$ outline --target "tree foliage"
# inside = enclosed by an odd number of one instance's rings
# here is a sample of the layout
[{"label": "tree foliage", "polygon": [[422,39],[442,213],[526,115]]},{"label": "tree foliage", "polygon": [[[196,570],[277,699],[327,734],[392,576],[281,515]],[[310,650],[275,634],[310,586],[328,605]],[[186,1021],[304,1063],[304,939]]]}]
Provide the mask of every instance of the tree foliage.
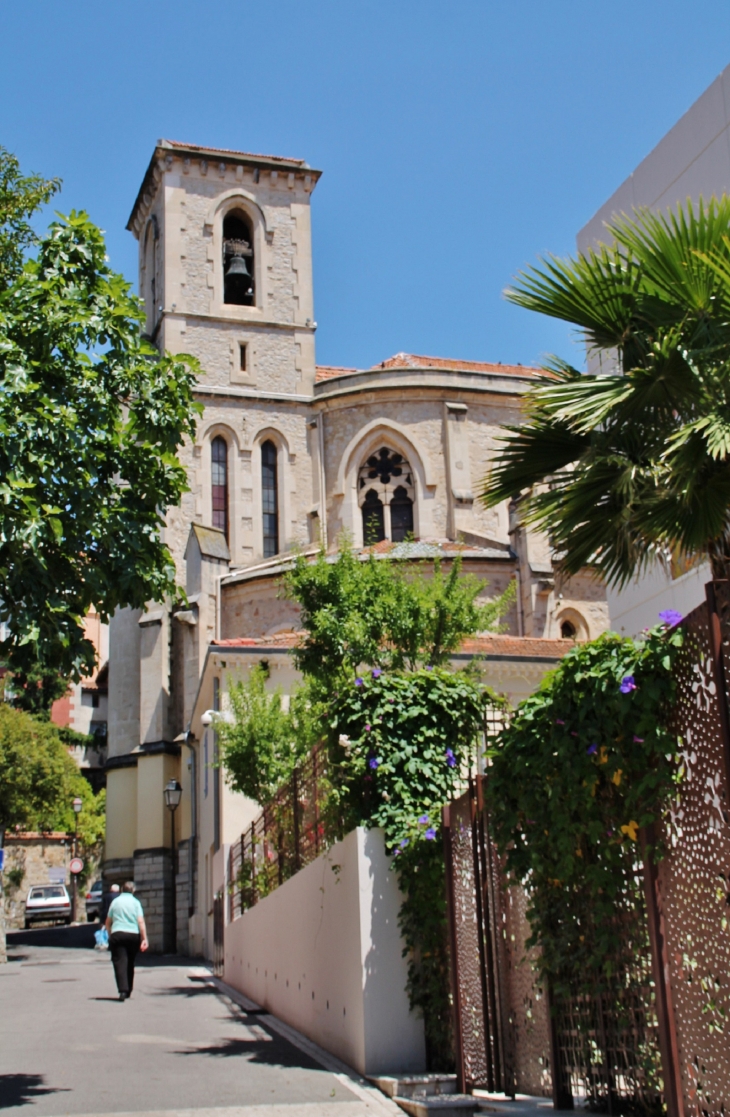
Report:
[{"label": "tree foliage", "polygon": [[344,671],[352,674],[362,664],[393,670],[416,670],[425,665],[436,666],[445,663],[465,637],[481,631],[497,631],[514,598],[514,584],[491,602],[478,602],[485,585],[472,575],[463,575],[461,557],[457,553],[446,575],[437,559],[433,564],[433,574],[429,577],[421,565],[368,555],[364,560],[345,544],[335,558],[321,552],[313,563],[300,555],[286,581],[287,592],[301,605],[301,623],[306,635],[295,652],[296,665],[306,675],[330,684],[334,675]]},{"label": "tree foliage", "polygon": [[659,625],[639,641],[609,633],[588,644],[576,646],[544,680],[538,691],[521,703],[513,719],[502,730],[490,752],[487,787],[491,823],[510,875],[527,889],[533,945],[540,947],[539,964],[557,992],[568,990],[593,993],[630,962],[627,952],[644,950],[634,915],[642,893],[639,830],[662,816],[674,791],[679,772],[676,764],[677,742],[665,724],[673,699],[672,663],[683,634]]},{"label": "tree foliage", "polygon": [[260,803],[267,802],[292,773],[296,765],[316,743],[321,734],[321,713],[318,703],[307,686],[301,687],[291,698],[287,709],[280,687],[272,692],[266,690],[267,670],[258,664],[244,681],[233,681],[228,691],[230,706],[228,718],[217,718],[216,725],[226,777],[232,789]]},{"label": "tree foliage", "polygon": [[25,251],[37,243],[37,237],[29,220],[60,188],[60,179],[46,180],[35,174],[24,176],[21,172],[19,163],[16,157],[0,146],[0,291],[22,272]]},{"label": "tree foliage", "polygon": [[450,1070],[452,1063],[452,1015],[446,909],[445,869],[441,833],[441,809],[454,795],[465,770],[474,765],[483,727],[485,704],[497,698],[479,686],[471,675],[442,668],[387,672],[375,667],[344,685],[332,700],[329,717],[332,793],[338,819],[344,819],[346,830],[358,824],[382,828],[387,852],[395,857],[395,867],[404,896],[399,915],[399,923],[408,951],[408,989],[411,1006],[423,1014],[430,1069]]},{"label": "tree foliage", "polygon": [[71,803],[77,795],[84,802],[78,818],[78,833],[82,845],[91,848],[104,838],[104,794],[95,795],[89,783],[82,775],[53,725],[0,702],[0,839],[5,831],[17,828],[33,830],[73,832],[77,820]]},{"label": "tree foliage", "polygon": [[161,356],[141,335],[142,307],[125,280],[108,266],[103,236],[83,212],[54,221],[19,271],[18,262],[33,239],[26,219],[58,184],[19,178],[13,158],[0,152],[0,183],[5,183],[0,246],[5,266],[0,287],[0,611],[10,633],[0,649],[15,671],[28,671],[38,662],[67,676],[93,668],[93,647],[83,634],[83,619],[92,605],[105,621],[118,606],[138,607],[176,592],[173,563],[162,538],[162,510],[177,504],[187,485],[185,471],[175,455],[186,437],[194,437],[196,408],[192,395],[196,366],[193,358]]},{"label": "tree foliage", "polygon": [[653,561],[674,552],[710,558],[716,577],[728,577],[730,562],[730,198],[726,196],[659,215],[642,209],[607,226],[608,244],[566,261],[550,257],[521,275],[506,296],[516,304],[576,325],[585,339],[591,359],[601,364],[600,375],[587,375],[555,359],[526,401],[526,423],[508,428],[498,457],[485,483],[483,497],[489,506],[520,495],[523,519],[548,533],[569,574],[593,562],[610,584],[623,584]]}]

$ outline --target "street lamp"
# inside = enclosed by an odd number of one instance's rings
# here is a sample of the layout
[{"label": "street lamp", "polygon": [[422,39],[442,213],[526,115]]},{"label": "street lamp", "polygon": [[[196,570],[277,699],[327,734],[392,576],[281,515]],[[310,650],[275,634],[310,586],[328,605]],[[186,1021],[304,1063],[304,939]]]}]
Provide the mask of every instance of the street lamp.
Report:
[{"label": "street lamp", "polygon": [[[74,813],[74,826],[73,857],[77,858],[78,816],[83,806],[83,802],[81,798],[77,796],[72,801],[72,805]],[[72,923],[78,923],[77,905],[78,883],[78,874],[74,872],[72,874]]]},{"label": "street lamp", "polygon": [[173,952],[176,952],[177,929],[176,924],[176,856],[174,814],[180,803],[183,788],[177,779],[171,778],[164,788],[165,803],[170,812],[171,824],[171,847],[172,869],[172,936]]}]

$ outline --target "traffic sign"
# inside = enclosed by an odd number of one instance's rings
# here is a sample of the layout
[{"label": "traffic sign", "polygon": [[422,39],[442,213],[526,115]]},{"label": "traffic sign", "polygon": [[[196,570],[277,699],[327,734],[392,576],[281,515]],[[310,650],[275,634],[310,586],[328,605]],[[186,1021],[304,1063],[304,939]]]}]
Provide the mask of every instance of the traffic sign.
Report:
[{"label": "traffic sign", "polygon": [[78,857],[75,857],[71,859],[69,866],[70,872],[74,874],[78,874],[82,871],[84,867],[84,863],[82,859]]}]

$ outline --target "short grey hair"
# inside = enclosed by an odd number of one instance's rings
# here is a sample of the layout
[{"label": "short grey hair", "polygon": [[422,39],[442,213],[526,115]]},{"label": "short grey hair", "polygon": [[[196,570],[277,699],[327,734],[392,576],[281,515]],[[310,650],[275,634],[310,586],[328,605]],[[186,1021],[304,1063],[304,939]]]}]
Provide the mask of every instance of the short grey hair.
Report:
[{"label": "short grey hair", "polygon": [[133,880],[124,882],[122,890],[125,892],[134,894],[135,890],[135,884]]}]

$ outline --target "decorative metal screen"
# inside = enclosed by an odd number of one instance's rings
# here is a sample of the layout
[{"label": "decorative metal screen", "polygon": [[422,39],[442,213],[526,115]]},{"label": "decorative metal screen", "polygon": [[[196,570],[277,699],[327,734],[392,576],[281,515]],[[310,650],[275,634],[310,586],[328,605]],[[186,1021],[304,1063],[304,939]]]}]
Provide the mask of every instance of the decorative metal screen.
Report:
[{"label": "decorative metal screen", "polygon": [[727,583],[714,583],[718,614],[704,603],[683,620],[685,639],[676,668],[677,697],[672,726],[682,740],[682,779],[666,833],[667,855],[658,868],[658,885],[666,938],[666,955],[676,1035],[676,1045],[685,1113],[713,1117],[730,1111],[730,823],[723,719],[727,716],[720,703],[728,697],[719,693],[713,664],[712,615],[721,619],[725,679],[729,678],[730,606]]},{"label": "decorative metal screen", "polygon": [[450,804],[445,814],[449,910],[457,1035],[458,1070],[462,1089],[482,1088],[514,1095],[515,1091],[543,1094],[550,1092],[548,1019],[545,1003],[531,967],[525,944],[530,932],[525,915],[524,893],[518,888],[506,890],[500,862],[489,838],[486,814],[482,802],[480,777],[475,777],[466,793]]}]

